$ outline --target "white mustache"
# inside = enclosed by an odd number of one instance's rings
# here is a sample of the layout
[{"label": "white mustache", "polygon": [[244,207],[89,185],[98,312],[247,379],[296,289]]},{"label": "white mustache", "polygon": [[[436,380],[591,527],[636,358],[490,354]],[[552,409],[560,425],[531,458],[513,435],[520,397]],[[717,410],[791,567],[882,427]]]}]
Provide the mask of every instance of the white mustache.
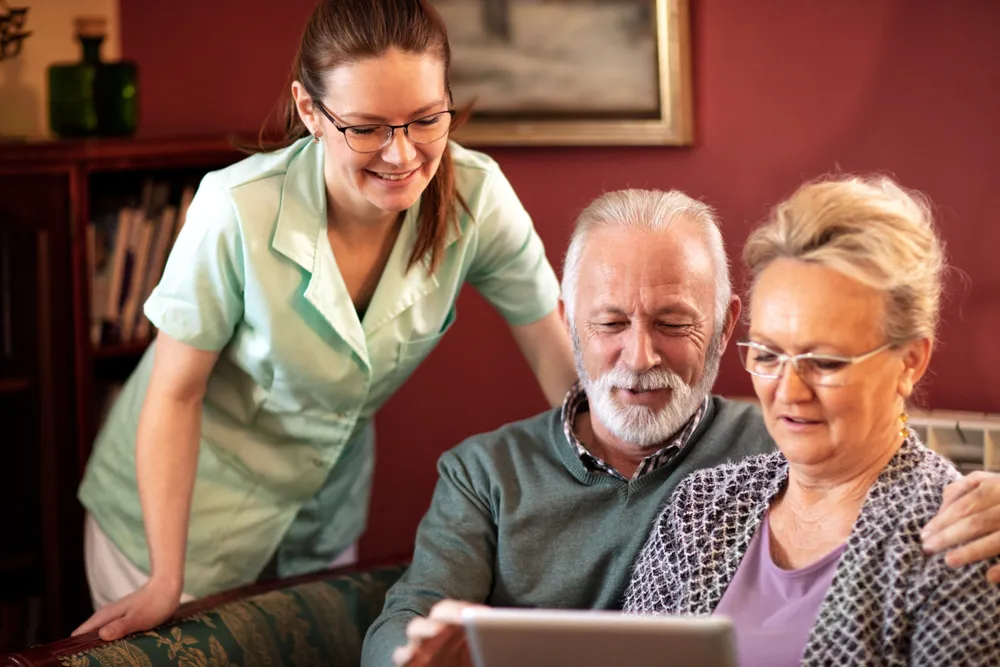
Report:
[{"label": "white mustache", "polygon": [[658,368],[651,369],[642,373],[637,373],[621,367],[616,367],[594,380],[592,384],[603,391],[607,391],[613,388],[623,389],[633,391],[651,391],[665,389],[676,389],[679,378],[673,374]]}]

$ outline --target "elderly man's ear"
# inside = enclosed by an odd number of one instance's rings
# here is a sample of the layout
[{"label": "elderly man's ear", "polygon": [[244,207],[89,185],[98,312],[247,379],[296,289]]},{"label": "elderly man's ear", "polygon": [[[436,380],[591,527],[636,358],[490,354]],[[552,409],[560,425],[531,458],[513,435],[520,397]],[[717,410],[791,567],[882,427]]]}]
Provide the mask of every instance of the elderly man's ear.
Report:
[{"label": "elderly man's ear", "polygon": [[565,328],[566,328],[567,334],[571,334],[571,328],[570,324],[568,320],[568,316],[565,303],[561,296],[558,303],[559,315]]},{"label": "elderly man's ear", "polygon": [[723,339],[720,348],[720,353],[725,350],[734,332],[742,311],[742,303],[740,298],[735,294],[731,296],[727,313],[727,318],[723,333]]}]

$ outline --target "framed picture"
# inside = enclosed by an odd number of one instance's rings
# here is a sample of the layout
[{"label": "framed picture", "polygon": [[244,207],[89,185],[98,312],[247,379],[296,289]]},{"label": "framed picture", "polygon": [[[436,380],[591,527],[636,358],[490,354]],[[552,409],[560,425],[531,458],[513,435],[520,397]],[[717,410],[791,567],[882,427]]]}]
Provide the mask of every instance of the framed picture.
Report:
[{"label": "framed picture", "polygon": [[465,145],[688,145],[693,139],[688,15],[688,0],[432,0],[448,27],[452,53],[452,92],[458,109],[472,101],[474,112],[469,123],[453,135]]}]

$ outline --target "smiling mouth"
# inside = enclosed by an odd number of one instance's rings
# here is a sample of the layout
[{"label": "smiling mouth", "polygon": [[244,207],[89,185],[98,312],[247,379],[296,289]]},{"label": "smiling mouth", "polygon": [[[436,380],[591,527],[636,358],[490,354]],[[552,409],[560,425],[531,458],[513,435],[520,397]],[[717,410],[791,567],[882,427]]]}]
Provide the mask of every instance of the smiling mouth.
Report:
[{"label": "smiling mouth", "polygon": [[370,170],[367,170],[369,173],[383,180],[390,181],[398,181],[406,179],[418,170],[416,169],[405,172],[397,173],[392,173],[378,172]]},{"label": "smiling mouth", "polygon": [[652,407],[658,405],[668,398],[668,388],[662,388],[646,390],[636,388],[634,389],[621,387],[617,387],[618,396],[618,400],[626,404],[631,405]]},{"label": "smiling mouth", "polygon": [[819,420],[812,420],[787,416],[781,416],[780,419],[789,423],[797,425],[814,425],[820,423]]}]

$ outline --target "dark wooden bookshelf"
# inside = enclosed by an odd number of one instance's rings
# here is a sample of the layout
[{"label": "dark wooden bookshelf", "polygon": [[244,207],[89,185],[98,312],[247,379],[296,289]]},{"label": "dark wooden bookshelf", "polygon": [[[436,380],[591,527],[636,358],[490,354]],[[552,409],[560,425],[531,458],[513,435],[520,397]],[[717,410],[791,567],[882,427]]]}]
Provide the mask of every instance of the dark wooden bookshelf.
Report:
[{"label": "dark wooden bookshelf", "polygon": [[[49,641],[67,636],[91,611],[85,582],[82,551],[83,510],[75,496],[105,406],[108,387],[125,379],[148,345],[148,340],[96,345],[91,341],[87,227],[111,193],[134,187],[144,179],[198,178],[209,170],[223,167],[243,157],[231,137],[208,136],[56,141],[0,141],[0,417],[6,426],[2,440],[16,446],[0,448],[0,470],[6,471],[0,489],[0,503],[19,508],[0,522],[0,610],[8,629],[0,633],[0,652],[24,649],[18,641]],[[32,628],[25,636],[9,628]]]},{"label": "dark wooden bookshelf", "polygon": [[225,137],[213,135],[208,136],[117,138],[66,140],[37,140],[0,142],[0,165],[7,162],[16,171],[29,167],[60,167],[76,165],[89,170],[148,169],[201,166],[213,168],[219,165],[220,158],[230,162],[240,157],[239,151],[234,146],[238,141],[247,139],[239,136]]}]

